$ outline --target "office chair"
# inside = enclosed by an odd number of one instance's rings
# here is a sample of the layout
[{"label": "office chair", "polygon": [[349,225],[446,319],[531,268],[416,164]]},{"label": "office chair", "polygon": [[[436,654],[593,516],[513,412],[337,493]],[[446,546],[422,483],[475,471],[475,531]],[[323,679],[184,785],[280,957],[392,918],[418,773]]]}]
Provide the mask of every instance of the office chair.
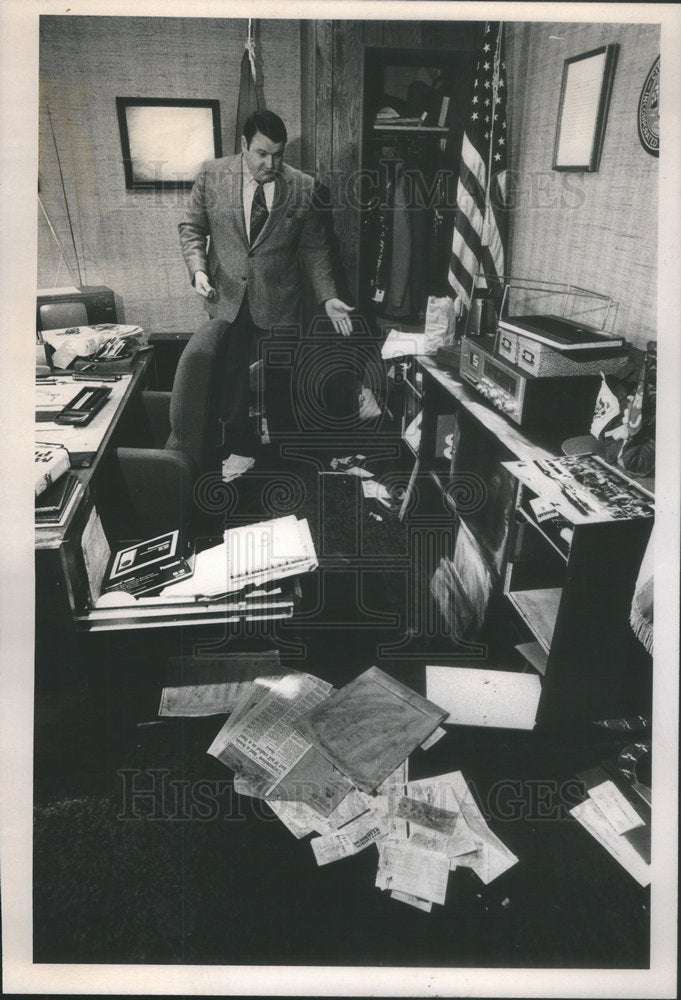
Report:
[{"label": "office chair", "polygon": [[[222,424],[219,418],[224,366],[230,326],[226,321],[212,320],[203,325],[190,339],[180,358],[171,392],[146,390],[141,393],[142,413],[135,426],[136,446],[120,446],[114,449],[115,471],[111,492],[118,497],[115,537],[149,538],[176,528],[186,530],[203,517],[193,497],[194,484],[201,474],[212,471],[218,475],[220,466],[219,449],[222,443]],[[127,530],[120,521],[129,521]]]}]

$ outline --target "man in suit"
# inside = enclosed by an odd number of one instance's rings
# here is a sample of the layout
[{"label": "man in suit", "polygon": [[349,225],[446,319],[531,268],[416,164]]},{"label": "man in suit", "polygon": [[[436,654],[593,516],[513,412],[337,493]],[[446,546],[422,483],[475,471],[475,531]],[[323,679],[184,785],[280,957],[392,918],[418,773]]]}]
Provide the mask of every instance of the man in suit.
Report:
[{"label": "man in suit", "polygon": [[[229,456],[223,464],[223,479],[233,478],[253,465],[254,444],[248,432],[249,368],[258,339],[271,327],[299,322],[302,270],[306,272],[316,296],[339,334],[347,337],[351,332],[350,307],[337,297],[326,236],[315,203],[314,179],[282,162],[288,133],[282,119],[269,110],[255,111],[244,124],[240,155],[205,162],[196,178],[184,219],[179,225],[181,247],[194,289],[205,299],[205,306],[211,318],[223,319],[231,324],[226,363],[223,418]],[[274,393],[267,393],[267,409],[272,415],[277,408]]]}]

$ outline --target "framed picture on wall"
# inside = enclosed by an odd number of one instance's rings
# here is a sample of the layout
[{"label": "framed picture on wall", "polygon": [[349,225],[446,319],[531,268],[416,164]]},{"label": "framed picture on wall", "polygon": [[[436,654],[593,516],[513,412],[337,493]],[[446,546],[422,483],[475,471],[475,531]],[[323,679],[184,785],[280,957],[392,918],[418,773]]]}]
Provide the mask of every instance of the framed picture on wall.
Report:
[{"label": "framed picture on wall", "polygon": [[565,60],[564,65],[554,152],[553,169],[566,171],[598,171],[618,48],[614,43]]},{"label": "framed picture on wall", "polygon": [[144,98],[117,97],[116,102],[121,140],[126,189],[174,189],[191,188],[201,162],[222,156],[219,107],[219,100]]}]

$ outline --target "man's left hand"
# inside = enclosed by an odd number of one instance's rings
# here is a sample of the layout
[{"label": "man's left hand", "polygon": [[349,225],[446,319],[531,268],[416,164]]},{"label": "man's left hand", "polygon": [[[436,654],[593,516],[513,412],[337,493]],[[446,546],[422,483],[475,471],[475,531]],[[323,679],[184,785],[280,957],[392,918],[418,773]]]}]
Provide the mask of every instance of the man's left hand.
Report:
[{"label": "man's left hand", "polygon": [[349,314],[353,311],[353,307],[344,303],[343,301],[337,298],[330,298],[324,304],[325,310],[332,322],[336,331],[344,336],[349,336],[352,331],[352,323]]}]

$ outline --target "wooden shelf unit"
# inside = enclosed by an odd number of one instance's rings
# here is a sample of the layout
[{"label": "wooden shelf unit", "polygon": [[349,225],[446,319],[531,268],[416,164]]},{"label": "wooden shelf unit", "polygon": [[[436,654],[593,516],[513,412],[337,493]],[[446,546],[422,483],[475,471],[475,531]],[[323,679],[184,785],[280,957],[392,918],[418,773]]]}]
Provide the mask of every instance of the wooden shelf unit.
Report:
[{"label": "wooden shelf unit", "polygon": [[628,622],[635,581],[654,518],[650,517],[593,520],[590,524],[577,517],[571,524],[562,516],[553,530],[548,522],[538,523],[528,512],[528,500],[542,495],[519,482],[505,573],[504,594],[533,639],[547,655],[536,724],[557,729],[632,714],[626,677],[633,635]]},{"label": "wooden shelf unit", "polygon": [[[486,565],[493,580],[493,594],[497,611],[508,610],[508,669],[517,669],[520,656],[541,677],[542,689],[536,723],[540,728],[560,730],[592,725],[595,720],[638,713],[640,685],[631,682],[637,664],[631,654],[636,642],[628,622],[634,585],[653,522],[653,517],[594,519],[570,517],[564,508],[556,518],[540,521],[530,501],[538,496],[509,471],[513,463],[553,460],[560,454],[560,439],[532,437],[493,409],[454,374],[440,369],[432,357],[419,357],[415,364],[424,377],[419,401],[422,408],[421,440],[416,461],[417,473],[435,482],[453,515],[456,533],[474,541],[476,553]],[[456,505],[453,498],[457,475],[483,477],[488,491],[478,507]],[[444,463],[436,456],[437,421],[444,415],[456,416],[459,435],[451,461]],[[652,495],[642,486],[641,493],[652,501]]]}]

